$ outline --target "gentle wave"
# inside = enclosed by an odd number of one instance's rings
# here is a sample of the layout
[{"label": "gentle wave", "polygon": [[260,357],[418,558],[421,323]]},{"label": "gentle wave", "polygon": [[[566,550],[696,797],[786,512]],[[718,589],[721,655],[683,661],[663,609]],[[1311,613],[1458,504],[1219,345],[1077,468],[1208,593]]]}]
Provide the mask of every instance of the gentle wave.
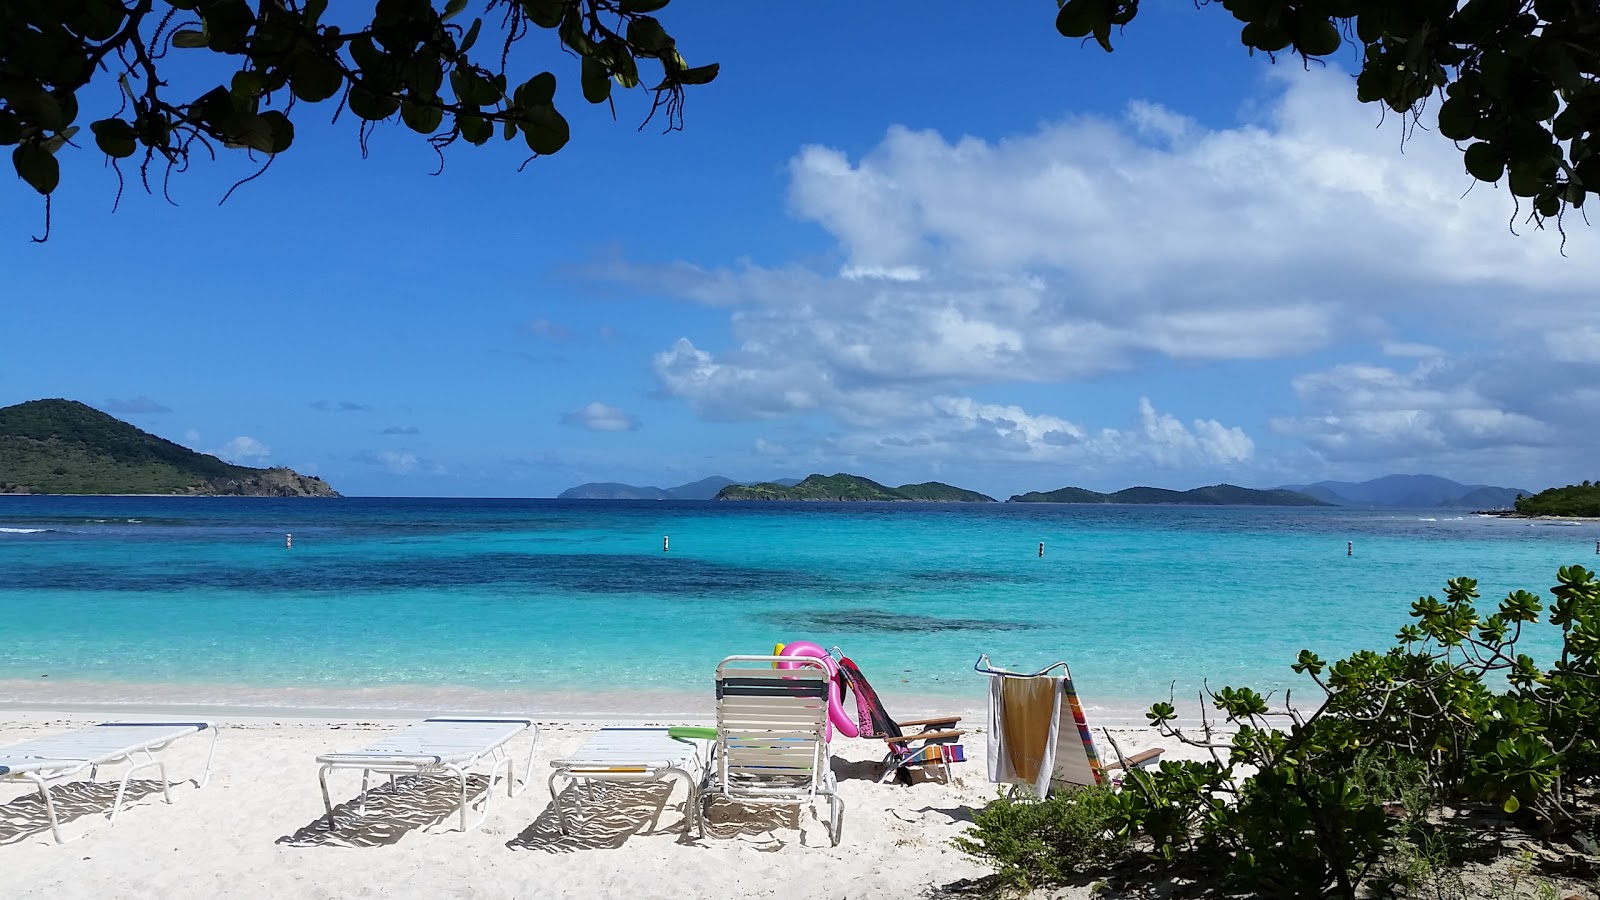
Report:
[{"label": "gentle wave", "polygon": [[43,528],[26,528],[0,527],[0,533],[17,534],[33,534],[53,531],[53,529]]}]

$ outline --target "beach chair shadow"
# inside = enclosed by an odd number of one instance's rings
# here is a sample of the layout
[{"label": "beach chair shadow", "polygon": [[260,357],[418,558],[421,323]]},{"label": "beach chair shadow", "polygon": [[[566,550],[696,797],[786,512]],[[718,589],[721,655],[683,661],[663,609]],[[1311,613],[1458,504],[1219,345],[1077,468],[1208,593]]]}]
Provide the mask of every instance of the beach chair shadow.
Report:
[{"label": "beach chair shadow", "polygon": [[[631,837],[664,833],[659,823],[671,799],[673,785],[670,781],[644,783],[628,783],[570,784],[560,795],[567,810],[568,834],[561,834],[559,819],[554,805],[547,805],[526,829],[505,845],[511,850],[540,850],[551,853],[565,853],[583,850],[621,849]],[[669,820],[669,829],[681,831],[681,823]]]},{"label": "beach chair shadow", "polygon": [[[106,817],[116,797],[118,786],[116,782],[77,781],[54,785],[49,788],[55,804],[59,821],[64,823],[92,814]],[[50,832],[51,825],[45,803],[37,792],[30,792],[0,806],[0,846],[21,843],[36,835]],[[124,799],[125,807],[153,794],[161,794],[161,781],[152,779],[136,779],[128,782]]]},{"label": "beach chair shadow", "polygon": [[706,805],[703,823],[708,837],[723,839],[735,837],[768,837],[780,844],[784,842],[773,833],[788,830],[801,830],[802,806],[754,806],[726,800],[720,797],[710,797]]},{"label": "beach chair shadow", "polygon": [[876,782],[880,779],[882,765],[879,761],[865,760],[850,760],[834,757],[831,761],[831,768],[837,781],[855,780],[863,780]]},{"label": "beach chair shadow", "polygon": [[[367,793],[365,815],[361,813],[361,796],[333,806],[332,822],[325,813],[292,834],[279,837],[275,843],[298,847],[336,846],[341,847],[376,847],[393,845],[409,833],[427,830],[457,816],[460,805],[460,783],[453,777],[434,777],[407,775],[374,786]],[[468,777],[468,803],[474,804],[483,798],[490,786],[487,776],[473,775]]]}]

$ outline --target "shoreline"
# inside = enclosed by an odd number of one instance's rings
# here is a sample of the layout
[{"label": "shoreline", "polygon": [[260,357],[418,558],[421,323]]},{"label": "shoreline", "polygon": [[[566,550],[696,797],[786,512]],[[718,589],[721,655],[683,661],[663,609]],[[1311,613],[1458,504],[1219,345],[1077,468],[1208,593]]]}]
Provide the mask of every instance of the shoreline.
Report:
[{"label": "shoreline", "polygon": [[[498,691],[456,686],[413,686],[376,688],[299,688],[201,684],[143,684],[62,680],[49,685],[40,680],[0,679],[0,719],[15,714],[55,713],[117,717],[154,715],[213,716],[228,718],[373,719],[400,721],[447,714],[528,716],[542,722],[593,722],[600,721],[706,723],[714,719],[714,700],[708,676],[705,691],[651,689],[604,691]],[[958,713],[971,722],[986,719],[987,684],[959,695],[889,690],[880,694],[889,710],[899,719]],[[1117,701],[1097,703],[1085,697],[1085,711],[1092,727],[1145,727],[1148,705]],[[1180,709],[1180,722],[1197,723],[1198,709]],[[855,715],[855,700],[846,698],[845,709]]]}]

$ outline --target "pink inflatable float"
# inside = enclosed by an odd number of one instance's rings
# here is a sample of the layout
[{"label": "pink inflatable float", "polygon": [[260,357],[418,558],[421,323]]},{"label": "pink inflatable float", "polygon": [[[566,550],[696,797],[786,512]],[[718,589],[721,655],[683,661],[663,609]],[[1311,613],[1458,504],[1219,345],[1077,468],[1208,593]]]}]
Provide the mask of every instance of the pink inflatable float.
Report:
[{"label": "pink inflatable float", "polygon": [[[845,737],[859,737],[859,726],[856,720],[845,711],[840,693],[837,665],[829,653],[817,644],[804,640],[787,643],[777,654],[781,656],[802,656],[821,660],[830,674],[828,709],[830,726],[827,737],[831,740],[833,728],[837,728]],[[780,662],[776,664],[780,669],[795,668],[794,664]]]}]

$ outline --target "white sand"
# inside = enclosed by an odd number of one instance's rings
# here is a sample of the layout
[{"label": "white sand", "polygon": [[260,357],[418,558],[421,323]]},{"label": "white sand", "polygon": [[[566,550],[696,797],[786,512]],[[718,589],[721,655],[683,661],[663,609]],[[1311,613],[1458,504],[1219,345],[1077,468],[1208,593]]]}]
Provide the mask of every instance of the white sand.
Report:
[{"label": "white sand", "polygon": [[[0,893],[7,897],[484,897],[697,897],[758,896],[822,898],[916,897],[937,886],[987,873],[949,845],[970,820],[969,808],[987,803],[998,789],[986,779],[984,734],[967,735],[968,757],[949,786],[920,779],[913,787],[875,783],[876,742],[835,738],[834,766],[847,807],[841,845],[830,848],[824,813],[752,810],[719,803],[713,807],[710,838],[689,841],[680,834],[684,788],[620,787],[584,806],[586,818],[567,838],[557,832],[545,785],[550,760],[575,751],[600,724],[563,721],[545,725],[535,753],[534,782],[524,795],[508,799],[500,786],[487,821],[475,831],[459,834],[449,788],[427,788],[405,795],[407,806],[375,794],[365,820],[354,818],[359,774],[335,772],[331,781],[340,824],[331,835],[319,826],[323,813],[313,758],[321,753],[359,749],[402,722],[254,716],[216,719],[221,730],[213,777],[203,791],[195,788],[208,744],[203,737],[186,738],[167,751],[175,805],[168,806],[148,781],[113,826],[106,821],[112,787],[56,787],[69,844],[53,844],[38,796],[15,784],[0,785]],[[0,708],[0,746],[129,714],[28,713]],[[1125,752],[1163,744],[1148,729],[1114,729]],[[1168,745],[1168,758],[1194,758],[1195,750]],[[656,832],[644,833],[653,812],[663,806]],[[525,736],[511,745],[524,763],[528,746]],[[981,714],[966,723],[981,728]]]}]

